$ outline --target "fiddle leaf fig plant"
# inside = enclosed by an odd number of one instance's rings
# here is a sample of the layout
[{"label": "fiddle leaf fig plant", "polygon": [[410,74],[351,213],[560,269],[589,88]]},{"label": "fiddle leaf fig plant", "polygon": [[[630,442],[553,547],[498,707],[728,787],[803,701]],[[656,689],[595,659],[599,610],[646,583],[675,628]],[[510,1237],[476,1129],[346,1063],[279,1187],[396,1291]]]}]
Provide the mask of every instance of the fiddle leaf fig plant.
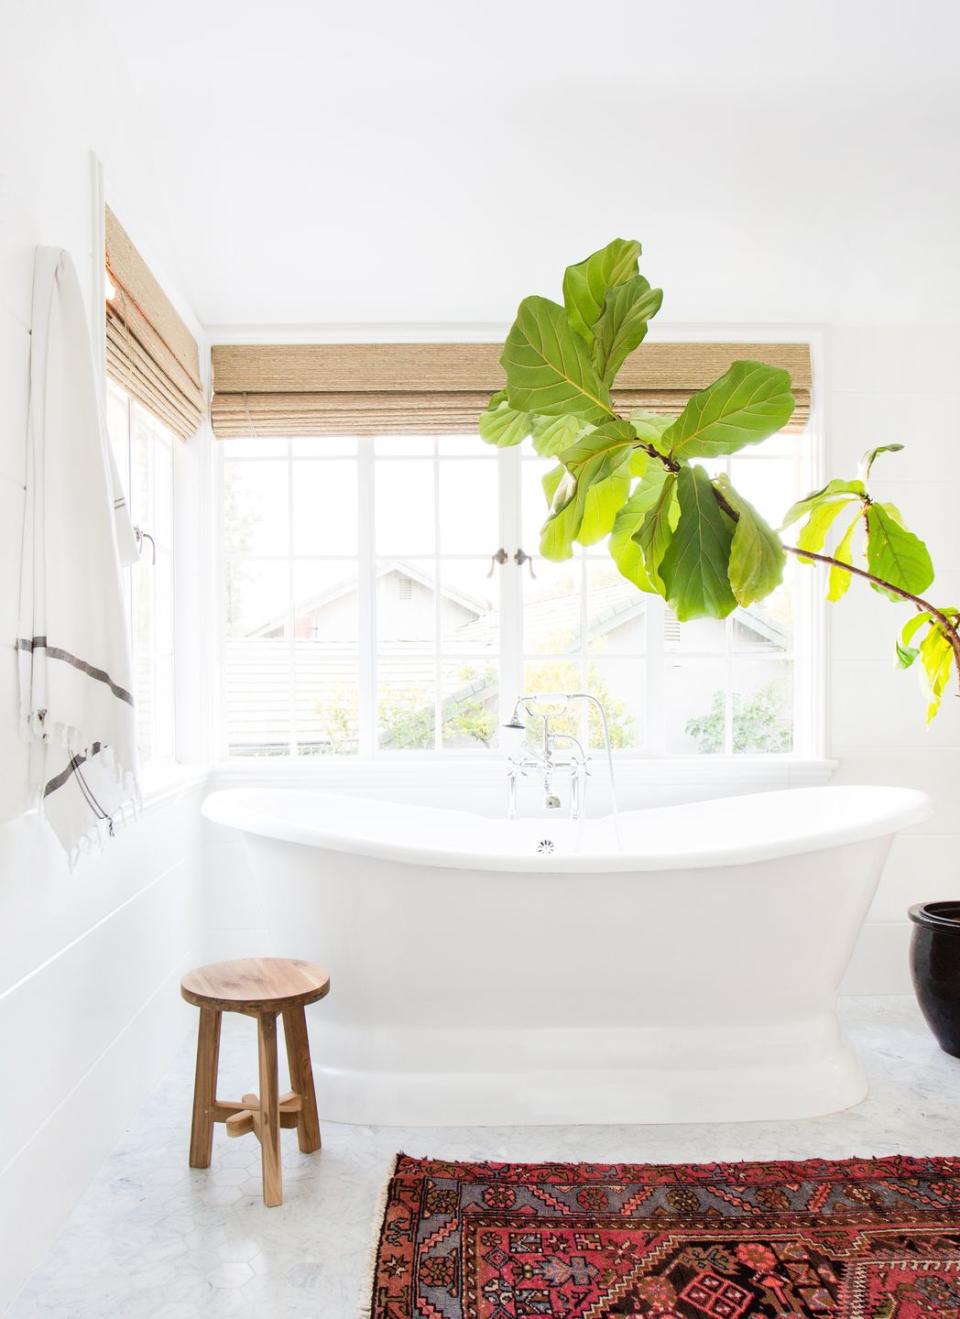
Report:
[{"label": "fiddle leaf fig plant", "polygon": [[[640,348],[664,295],[639,272],[640,242],[618,238],[564,272],[562,305],[540,296],[524,298],[500,356],[507,380],[480,417],[479,431],[484,441],[503,448],[530,440],[536,453],[558,461],[543,479],[547,511],[539,552],[551,561],[570,558],[574,544],[592,545],[608,537],[609,552],[620,573],[641,591],[662,595],[681,621],[722,617],[768,596],[781,584],[788,555],[827,567],[827,599],[839,602],[857,577],[891,601],[909,604],[915,611],[896,637],[896,662],[905,669],[919,663],[928,691],[927,720],[934,717],[951,682],[960,682],[960,611],[925,599],[936,574],[926,545],[906,524],[897,505],[872,497],[868,483],[877,458],[902,451],[902,443],[881,444],[865,453],[855,479],[834,479],[794,504],[775,530],[723,474],[712,477],[699,460],[724,457],[769,439],[788,423],[796,407],[787,370],[757,361],[735,361],[721,377],[693,396],[676,417],[648,411],[617,412],[614,392],[617,376],[627,358]],[[782,538],[791,527],[793,543]]]}]

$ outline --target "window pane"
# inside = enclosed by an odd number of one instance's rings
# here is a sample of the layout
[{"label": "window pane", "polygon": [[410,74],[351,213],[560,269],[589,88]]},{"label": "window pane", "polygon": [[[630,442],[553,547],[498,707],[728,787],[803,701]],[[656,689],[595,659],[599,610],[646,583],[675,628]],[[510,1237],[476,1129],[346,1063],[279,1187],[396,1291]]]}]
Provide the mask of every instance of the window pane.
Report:
[{"label": "window pane", "polygon": [[555,460],[533,459],[522,459],[521,464],[521,493],[522,515],[521,539],[524,549],[530,554],[538,554],[542,527],[549,513],[549,507],[542,483],[543,476],[555,468],[557,464]]},{"label": "window pane", "polygon": [[227,460],[247,458],[276,460],[287,458],[287,440],[279,437],[265,438],[231,439],[224,441],[224,456]]},{"label": "window pane", "polygon": [[291,688],[291,668],[289,643],[285,637],[262,636],[254,638],[231,639],[226,642],[224,687],[227,751],[232,755],[288,755],[290,750]]},{"label": "window pane", "polygon": [[730,462],[730,479],[736,490],[744,496],[773,527],[779,525],[790,504],[797,495],[795,491],[794,464],[788,460],[764,458],[734,458]]},{"label": "window pane", "polygon": [[300,461],[293,464],[293,546],[295,555],[352,555],[358,551],[357,465],[353,460]]},{"label": "window pane", "polygon": [[385,460],[376,462],[376,546],[378,553],[405,556],[432,552],[434,548],[434,465],[431,460]]},{"label": "window pane", "polygon": [[278,638],[287,634],[289,605],[289,571],[286,563],[264,562],[240,559],[228,562],[226,569],[225,596],[225,618],[227,635],[240,638],[259,637]]},{"label": "window pane", "polygon": [[525,572],[523,590],[523,642],[525,653],[561,654],[579,648],[581,633],[581,598],[582,564],[579,557],[562,563],[537,560],[535,579]]},{"label": "window pane", "polygon": [[439,476],[440,498],[440,552],[447,554],[493,553],[499,542],[497,486],[497,465],[487,458],[475,461],[465,460],[441,462]]},{"label": "window pane", "polygon": [[353,437],[318,436],[292,439],[292,453],[294,457],[305,457],[328,458],[342,456],[355,456],[357,451],[357,438]]},{"label": "window pane", "polygon": [[385,561],[379,565],[376,590],[377,610],[377,639],[379,647],[399,645],[422,652],[433,651],[436,632],[436,602],[435,563],[433,559],[419,560]]},{"label": "window pane", "polygon": [[587,648],[594,653],[640,652],[645,648],[647,619],[651,604],[651,597],[640,591],[620,574],[615,565],[609,559],[586,561],[587,589]]},{"label": "window pane", "polygon": [[269,462],[227,462],[224,471],[224,543],[227,554],[286,555],[289,551],[288,520],[288,467],[285,461]]},{"label": "window pane", "polygon": [[175,699],[173,659],[172,655],[157,655],[155,662],[155,708],[156,712],[153,754],[156,759],[171,759],[175,753],[173,712]]},{"label": "window pane", "polygon": [[172,655],[174,642],[173,591],[174,585],[172,556],[164,549],[157,549],[156,564],[152,563],[148,546],[145,560],[141,560],[136,566],[135,571],[152,578],[154,607],[154,643],[157,654]]},{"label": "window pane", "polygon": [[793,667],[791,663],[766,660],[736,660],[733,667],[733,749],[736,754],[787,753],[793,749]]},{"label": "window pane", "polygon": [[792,648],[793,634],[793,596],[796,582],[792,580],[785,583],[766,599],[736,610],[732,617],[732,648],[736,653],[752,654],[761,653],[780,654],[789,653]]},{"label": "window pane", "polygon": [[428,750],[434,748],[435,710],[435,665],[432,657],[401,653],[382,657],[378,662],[378,743],[384,750]]},{"label": "window pane", "polygon": [[496,666],[488,660],[478,659],[443,665],[441,676],[442,745],[446,748],[481,749],[495,747],[498,741],[498,718],[499,684]]},{"label": "window pane", "polygon": [[[560,660],[558,661],[528,661],[524,667],[524,693],[563,694],[582,690],[581,670],[579,660]],[[567,731],[574,731],[574,724]]]},{"label": "window pane", "polygon": [[[638,657],[634,659],[592,659],[588,667],[586,691],[599,699],[605,709],[612,750],[635,750],[643,747],[645,739],[644,726],[646,671],[644,658]],[[592,706],[587,708],[588,745],[592,752],[602,751],[604,747],[603,728],[599,712]]]},{"label": "window pane", "polygon": [[289,634],[289,571],[286,564],[239,560],[228,563],[226,586],[227,633],[224,686],[227,743],[230,755],[285,755],[289,753],[292,685]]},{"label": "window pane", "polygon": [[716,754],[724,752],[726,744],[726,704],[727,666],[725,661],[671,657],[667,662],[664,678],[664,730],[665,748],[668,754]]},{"label": "window pane", "polygon": [[436,448],[436,442],[433,437],[399,435],[379,436],[373,441],[375,454],[378,459],[383,458],[407,456],[432,457]]},{"label": "window pane", "polygon": [[296,715],[296,752],[301,755],[356,754],[358,747],[359,668],[358,661],[358,566],[354,563],[299,563],[294,568],[294,584]]},{"label": "window pane", "polygon": [[663,640],[665,652],[669,655],[694,654],[707,655],[723,655],[726,650],[726,626],[724,620],[708,619],[698,619],[680,623],[673,611],[667,606],[663,607]]},{"label": "window pane", "polygon": [[500,643],[499,570],[490,578],[488,560],[452,559],[444,562],[441,571],[440,625],[443,650],[449,655],[457,653],[498,652]]},{"label": "window pane", "polygon": [[326,562],[307,561],[295,563],[293,575],[294,603],[294,633],[297,641],[316,641],[332,648],[347,645],[355,649],[358,638],[358,572],[357,561],[338,561]]}]

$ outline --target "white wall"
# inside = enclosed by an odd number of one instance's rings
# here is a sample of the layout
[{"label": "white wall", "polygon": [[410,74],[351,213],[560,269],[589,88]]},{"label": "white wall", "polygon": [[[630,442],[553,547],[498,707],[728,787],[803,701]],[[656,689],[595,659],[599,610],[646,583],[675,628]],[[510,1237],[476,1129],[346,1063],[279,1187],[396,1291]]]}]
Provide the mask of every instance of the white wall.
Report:
[{"label": "white wall", "polygon": [[[934,819],[898,837],[844,988],[851,992],[911,992],[907,956],[911,928],[904,913],[912,902],[958,897],[960,884],[960,706],[952,688],[935,723],[927,730],[919,675],[895,669],[894,637],[913,610],[891,604],[864,584],[854,582],[845,600],[830,608],[830,753],[841,762],[836,781],[898,784],[921,788],[935,799]],[[843,327],[832,330],[827,337],[826,383],[827,474],[853,477],[860,453],[876,444],[898,441],[908,446],[903,453],[879,458],[871,488],[900,505],[908,524],[928,541],[938,577],[928,594],[937,604],[960,605],[960,530],[956,510],[956,492],[960,471],[960,419],[954,399],[960,368],[960,328]]]},{"label": "white wall", "polygon": [[[31,280],[35,244],[61,245],[71,252],[87,295],[92,298],[96,237],[91,151],[103,160],[108,199],[162,280],[175,292],[163,255],[163,216],[152,187],[147,134],[138,130],[136,97],[82,3],[35,0],[4,9],[3,51],[0,62],[0,328],[0,881],[0,1055],[5,1061],[0,1101],[0,1305],[2,1310],[119,1134],[128,1115],[160,1077],[192,1020],[177,991],[177,973],[195,957],[200,918],[198,790],[151,804],[141,820],[70,875],[58,845],[35,812],[26,812],[26,760],[17,729],[14,651],[23,491]],[[197,496],[199,457],[185,448],[178,456],[178,485]],[[194,721],[203,717],[195,701],[189,708]]]}]

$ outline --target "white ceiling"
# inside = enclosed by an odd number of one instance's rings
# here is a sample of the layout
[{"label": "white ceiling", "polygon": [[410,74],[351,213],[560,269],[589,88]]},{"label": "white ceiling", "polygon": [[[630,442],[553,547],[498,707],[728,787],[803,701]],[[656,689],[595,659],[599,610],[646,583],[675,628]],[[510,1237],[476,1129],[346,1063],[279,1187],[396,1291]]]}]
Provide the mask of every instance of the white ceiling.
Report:
[{"label": "white ceiling", "polygon": [[665,288],[664,317],[671,322],[956,322],[960,303],[958,132],[960,128],[960,6],[953,0],[486,0],[367,0],[352,5],[315,0],[166,0],[162,10],[138,0],[94,0],[133,79],[156,157],[158,198],[184,289],[202,323],[219,326],[392,322],[505,322],[528,291],[557,295],[562,267],[618,234],[643,240],[645,274]]}]

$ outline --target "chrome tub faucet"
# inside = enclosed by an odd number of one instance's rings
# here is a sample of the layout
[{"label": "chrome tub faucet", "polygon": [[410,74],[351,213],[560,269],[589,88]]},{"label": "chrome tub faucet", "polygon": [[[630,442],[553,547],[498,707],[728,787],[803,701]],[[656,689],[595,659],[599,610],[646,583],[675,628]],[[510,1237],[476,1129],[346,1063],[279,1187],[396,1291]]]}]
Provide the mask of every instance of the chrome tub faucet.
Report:
[{"label": "chrome tub faucet", "polygon": [[[569,814],[572,819],[581,819],[585,801],[586,779],[590,774],[588,757],[581,742],[573,735],[550,728],[550,715],[544,710],[538,710],[543,722],[542,742],[538,752],[525,745],[520,754],[507,756],[508,799],[507,814],[511,820],[517,817],[519,779],[528,775],[539,777],[543,783],[544,805],[549,810],[560,810],[562,802],[554,787],[556,774],[568,774],[570,783]],[[589,700],[599,707],[604,728],[606,724],[605,712],[596,698],[584,693],[523,695],[516,701],[511,719],[504,727],[515,733],[526,733],[526,726],[520,715],[532,716],[538,706],[566,705],[575,700]],[[556,758],[558,748],[568,753]]]}]

